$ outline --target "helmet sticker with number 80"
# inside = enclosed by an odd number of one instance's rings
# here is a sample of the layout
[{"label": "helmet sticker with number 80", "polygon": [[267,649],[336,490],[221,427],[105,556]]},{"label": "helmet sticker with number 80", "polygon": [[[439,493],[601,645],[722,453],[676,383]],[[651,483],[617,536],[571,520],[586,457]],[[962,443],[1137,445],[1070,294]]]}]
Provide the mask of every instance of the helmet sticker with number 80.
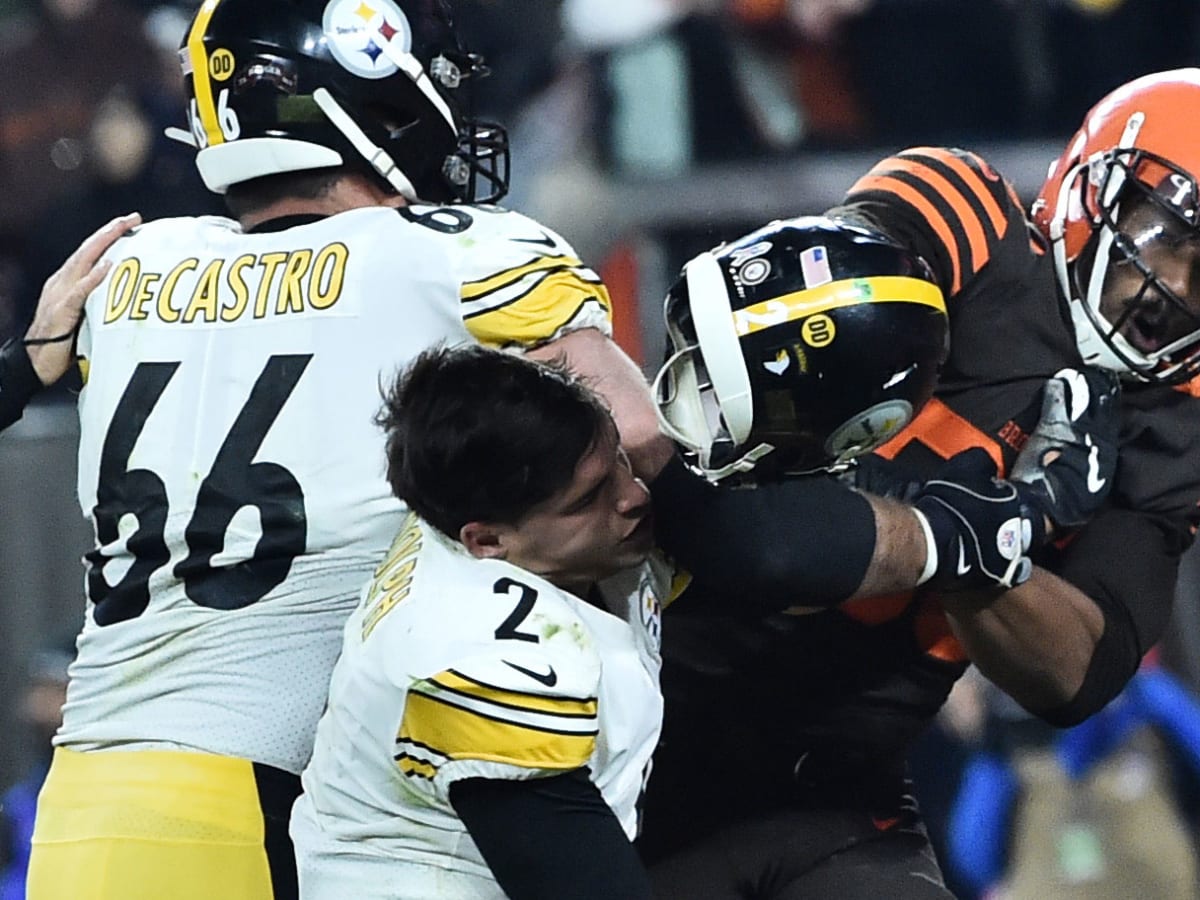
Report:
[{"label": "helmet sticker with number 80", "polygon": [[836,328],[832,318],[822,313],[808,317],[801,325],[801,335],[804,341],[810,346],[816,348],[824,347],[832,343],[836,335]]}]

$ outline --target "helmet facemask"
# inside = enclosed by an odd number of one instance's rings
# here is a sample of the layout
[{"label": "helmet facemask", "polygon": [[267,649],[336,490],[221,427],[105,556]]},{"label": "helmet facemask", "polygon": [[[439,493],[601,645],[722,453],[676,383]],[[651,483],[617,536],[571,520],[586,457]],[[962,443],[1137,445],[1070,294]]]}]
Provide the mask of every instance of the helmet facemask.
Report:
[{"label": "helmet facemask", "polygon": [[1125,148],[1099,156],[1064,182],[1064,195],[1086,176],[1095,187],[1096,207],[1092,235],[1078,259],[1068,265],[1056,245],[1056,264],[1068,295],[1078,343],[1085,362],[1120,371],[1144,381],[1172,384],[1184,383],[1200,373],[1200,229],[1196,226],[1200,200],[1192,177],[1168,161],[1138,148]]},{"label": "helmet facemask", "polygon": [[[685,267],[683,283],[666,297],[664,314],[669,345],[668,356],[653,384],[661,429],[682,447],[694,468],[712,481],[750,471],[758,460],[774,448],[764,443],[745,450],[754,413],[749,378],[736,334],[728,291],[720,265],[710,253],[702,253]],[[708,351],[701,353],[701,334]]]}]

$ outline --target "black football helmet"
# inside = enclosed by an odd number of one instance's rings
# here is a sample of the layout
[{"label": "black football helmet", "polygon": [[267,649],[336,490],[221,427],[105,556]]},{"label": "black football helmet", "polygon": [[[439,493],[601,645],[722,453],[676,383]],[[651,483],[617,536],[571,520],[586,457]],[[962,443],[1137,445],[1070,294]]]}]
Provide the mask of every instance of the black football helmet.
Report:
[{"label": "black football helmet", "polygon": [[410,200],[494,202],[507,192],[509,172],[507,136],[501,126],[466,119],[461,110],[470,81],[488,73],[480,57],[464,51],[457,39],[445,0],[205,0],[193,19],[180,50],[189,108],[190,135],[174,129],[173,133],[198,147],[197,166],[208,189],[222,194],[232,184],[278,173],[349,165],[383,181]]},{"label": "black football helmet", "polygon": [[686,450],[690,463],[712,481],[754,468],[756,477],[834,469],[884,443],[912,419],[932,395],[939,367],[948,353],[948,319],[943,296],[924,260],[875,230],[822,217],[803,217],[773,223],[690,261],[666,298],[667,360],[654,382],[660,421],[664,431]]}]

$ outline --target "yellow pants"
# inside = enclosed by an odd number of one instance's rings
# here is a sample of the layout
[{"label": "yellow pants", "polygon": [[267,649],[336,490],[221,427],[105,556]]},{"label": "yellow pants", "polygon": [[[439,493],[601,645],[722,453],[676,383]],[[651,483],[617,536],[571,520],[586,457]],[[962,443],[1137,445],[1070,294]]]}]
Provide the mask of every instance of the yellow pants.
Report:
[{"label": "yellow pants", "polygon": [[254,766],[249,761],[205,754],[161,751],[112,751],[81,753],[58,748],[39,798],[27,887],[27,900],[276,900],[265,842],[266,830]]}]

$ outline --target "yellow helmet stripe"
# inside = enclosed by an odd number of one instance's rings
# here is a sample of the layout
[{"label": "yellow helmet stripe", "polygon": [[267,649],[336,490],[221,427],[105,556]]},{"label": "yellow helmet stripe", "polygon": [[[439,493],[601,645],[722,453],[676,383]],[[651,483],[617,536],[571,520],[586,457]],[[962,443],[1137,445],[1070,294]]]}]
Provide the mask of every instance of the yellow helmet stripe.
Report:
[{"label": "yellow helmet stripe", "polygon": [[946,314],[945,301],[941,290],[935,285],[923,280],[906,276],[876,276],[878,277],[844,279],[814,288],[794,292],[734,311],[733,316],[737,335],[743,336],[778,325],[834,309],[865,303],[903,302],[922,304]]},{"label": "yellow helmet stripe", "polygon": [[208,139],[208,147],[225,142],[218,118],[208,64],[208,57],[204,47],[203,40],[210,20],[221,0],[205,0],[196,15],[187,39],[187,48],[192,68],[193,90],[200,119]]}]

